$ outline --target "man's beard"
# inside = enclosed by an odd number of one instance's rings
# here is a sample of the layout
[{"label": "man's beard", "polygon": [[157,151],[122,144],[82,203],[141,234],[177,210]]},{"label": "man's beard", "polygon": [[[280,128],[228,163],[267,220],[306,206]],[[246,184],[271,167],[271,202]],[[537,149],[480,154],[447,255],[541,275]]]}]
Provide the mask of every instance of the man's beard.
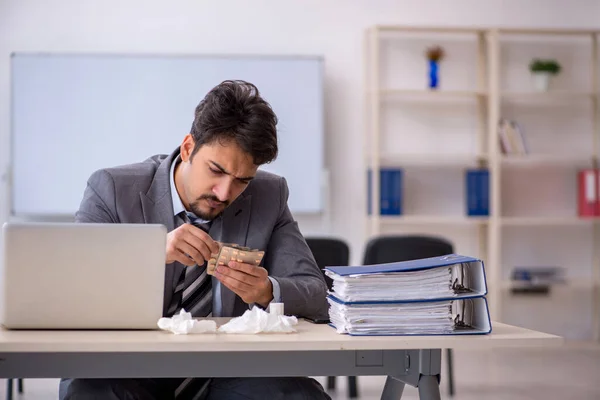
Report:
[{"label": "man's beard", "polygon": [[[229,204],[229,201],[222,202],[214,195],[210,194],[206,194],[197,198],[194,202],[190,203],[190,208],[193,213],[199,218],[203,220],[210,221],[220,216]],[[210,200],[219,203],[223,204],[224,206],[223,210],[215,214],[211,214],[203,212],[199,203],[203,200]]]}]

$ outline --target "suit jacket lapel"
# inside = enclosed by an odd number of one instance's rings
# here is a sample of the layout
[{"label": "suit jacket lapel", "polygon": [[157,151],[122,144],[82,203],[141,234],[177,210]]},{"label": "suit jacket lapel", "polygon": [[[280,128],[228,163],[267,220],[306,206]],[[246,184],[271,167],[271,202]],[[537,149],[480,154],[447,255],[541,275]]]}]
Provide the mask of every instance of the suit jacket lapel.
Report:
[{"label": "suit jacket lapel", "polygon": [[[155,174],[152,184],[146,193],[140,193],[140,196],[145,223],[150,224],[162,224],[166,226],[168,233],[174,229],[174,215],[170,185],[170,167],[179,150],[177,150],[161,162]],[[165,276],[163,314],[166,314],[173,295],[173,286],[175,277],[179,277],[184,267],[178,263],[166,264]]]},{"label": "suit jacket lapel", "polygon": [[[215,220],[211,226],[209,233],[212,238],[223,243],[235,243],[246,247],[249,223],[250,219],[251,201],[252,196],[243,194],[224,211],[221,217]],[[231,316],[234,310],[236,294],[220,283],[217,279],[212,277],[213,288],[217,285],[221,285],[221,302],[222,306],[221,315],[214,316]]]}]

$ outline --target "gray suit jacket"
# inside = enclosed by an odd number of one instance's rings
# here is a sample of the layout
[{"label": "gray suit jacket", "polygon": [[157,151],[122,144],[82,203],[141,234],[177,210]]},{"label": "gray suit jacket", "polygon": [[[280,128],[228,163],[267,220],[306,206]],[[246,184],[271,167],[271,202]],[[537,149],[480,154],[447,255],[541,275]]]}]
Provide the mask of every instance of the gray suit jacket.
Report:
[{"label": "gray suit jacket", "polygon": [[[265,250],[263,265],[279,283],[286,314],[311,317],[327,317],[326,283],[287,205],[288,189],[284,178],[259,170],[257,176],[240,196],[212,223],[209,233],[214,240]],[[175,228],[174,214],[170,186],[170,167],[173,160],[179,153],[179,149],[170,155],[156,155],[140,163],[98,170],[89,178],[79,210],[76,214],[76,221],[100,223],[135,223],[164,224],[169,232]],[[221,286],[222,316],[240,316],[249,306],[226,287]],[[165,314],[172,297],[174,287],[184,267],[178,263],[166,264],[163,314]],[[220,284],[213,276],[213,285]]]}]

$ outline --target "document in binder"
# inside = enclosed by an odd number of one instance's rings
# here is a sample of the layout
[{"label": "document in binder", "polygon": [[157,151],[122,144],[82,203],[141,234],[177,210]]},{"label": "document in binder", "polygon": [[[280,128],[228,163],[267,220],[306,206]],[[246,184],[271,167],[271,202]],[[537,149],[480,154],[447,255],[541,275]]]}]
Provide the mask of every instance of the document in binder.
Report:
[{"label": "document in binder", "polygon": [[328,296],[330,324],[341,334],[345,333],[358,336],[365,335],[375,336],[382,335],[445,335],[488,334],[492,329],[486,297],[445,300],[430,300],[418,302],[374,303],[365,304],[349,303],[344,303],[332,296]]},{"label": "document in binder", "polygon": [[324,272],[333,279],[332,290],[327,297],[331,324],[340,333],[347,333],[351,335],[434,335],[483,334],[491,332],[491,322],[486,298],[487,287],[483,261],[475,258],[454,254],[442,256],[408,261],[365,266],[327,267]]},{"label": "document in binder", "polygon": [[472,257],[451,254],[443,256],[399,262],[362,266],[326,267],[325,272],[333,281],[333,295],[339,300],[345,303],[411,301],[434,299],[470,298],[487,295],[487,287],[483,261]]}]

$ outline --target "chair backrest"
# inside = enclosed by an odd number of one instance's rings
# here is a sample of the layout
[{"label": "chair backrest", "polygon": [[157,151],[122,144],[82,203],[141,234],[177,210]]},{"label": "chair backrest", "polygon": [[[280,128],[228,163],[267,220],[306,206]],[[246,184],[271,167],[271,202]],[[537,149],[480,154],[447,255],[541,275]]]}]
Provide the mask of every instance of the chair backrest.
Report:
[{"label": "chair backrest", "polygon": [[363,264],[368,265],[384,263],[406,261],[416,259],[440,256],[454,253],[453,244],[449,241],[441,237],[421,235],[395,235],[390,236],[379,236],[371,239],[367,244],[364,256]]},{"label": "chair backrest", "polygon": [[306,237],[305,239],[313,255],[318,266],[323,273],[329,290],[332,288],[332,280],[326,276],[323,270],[326,266],[348,266],[350,255],[349,247],[345,241],[335,238],[328,238]]}]

